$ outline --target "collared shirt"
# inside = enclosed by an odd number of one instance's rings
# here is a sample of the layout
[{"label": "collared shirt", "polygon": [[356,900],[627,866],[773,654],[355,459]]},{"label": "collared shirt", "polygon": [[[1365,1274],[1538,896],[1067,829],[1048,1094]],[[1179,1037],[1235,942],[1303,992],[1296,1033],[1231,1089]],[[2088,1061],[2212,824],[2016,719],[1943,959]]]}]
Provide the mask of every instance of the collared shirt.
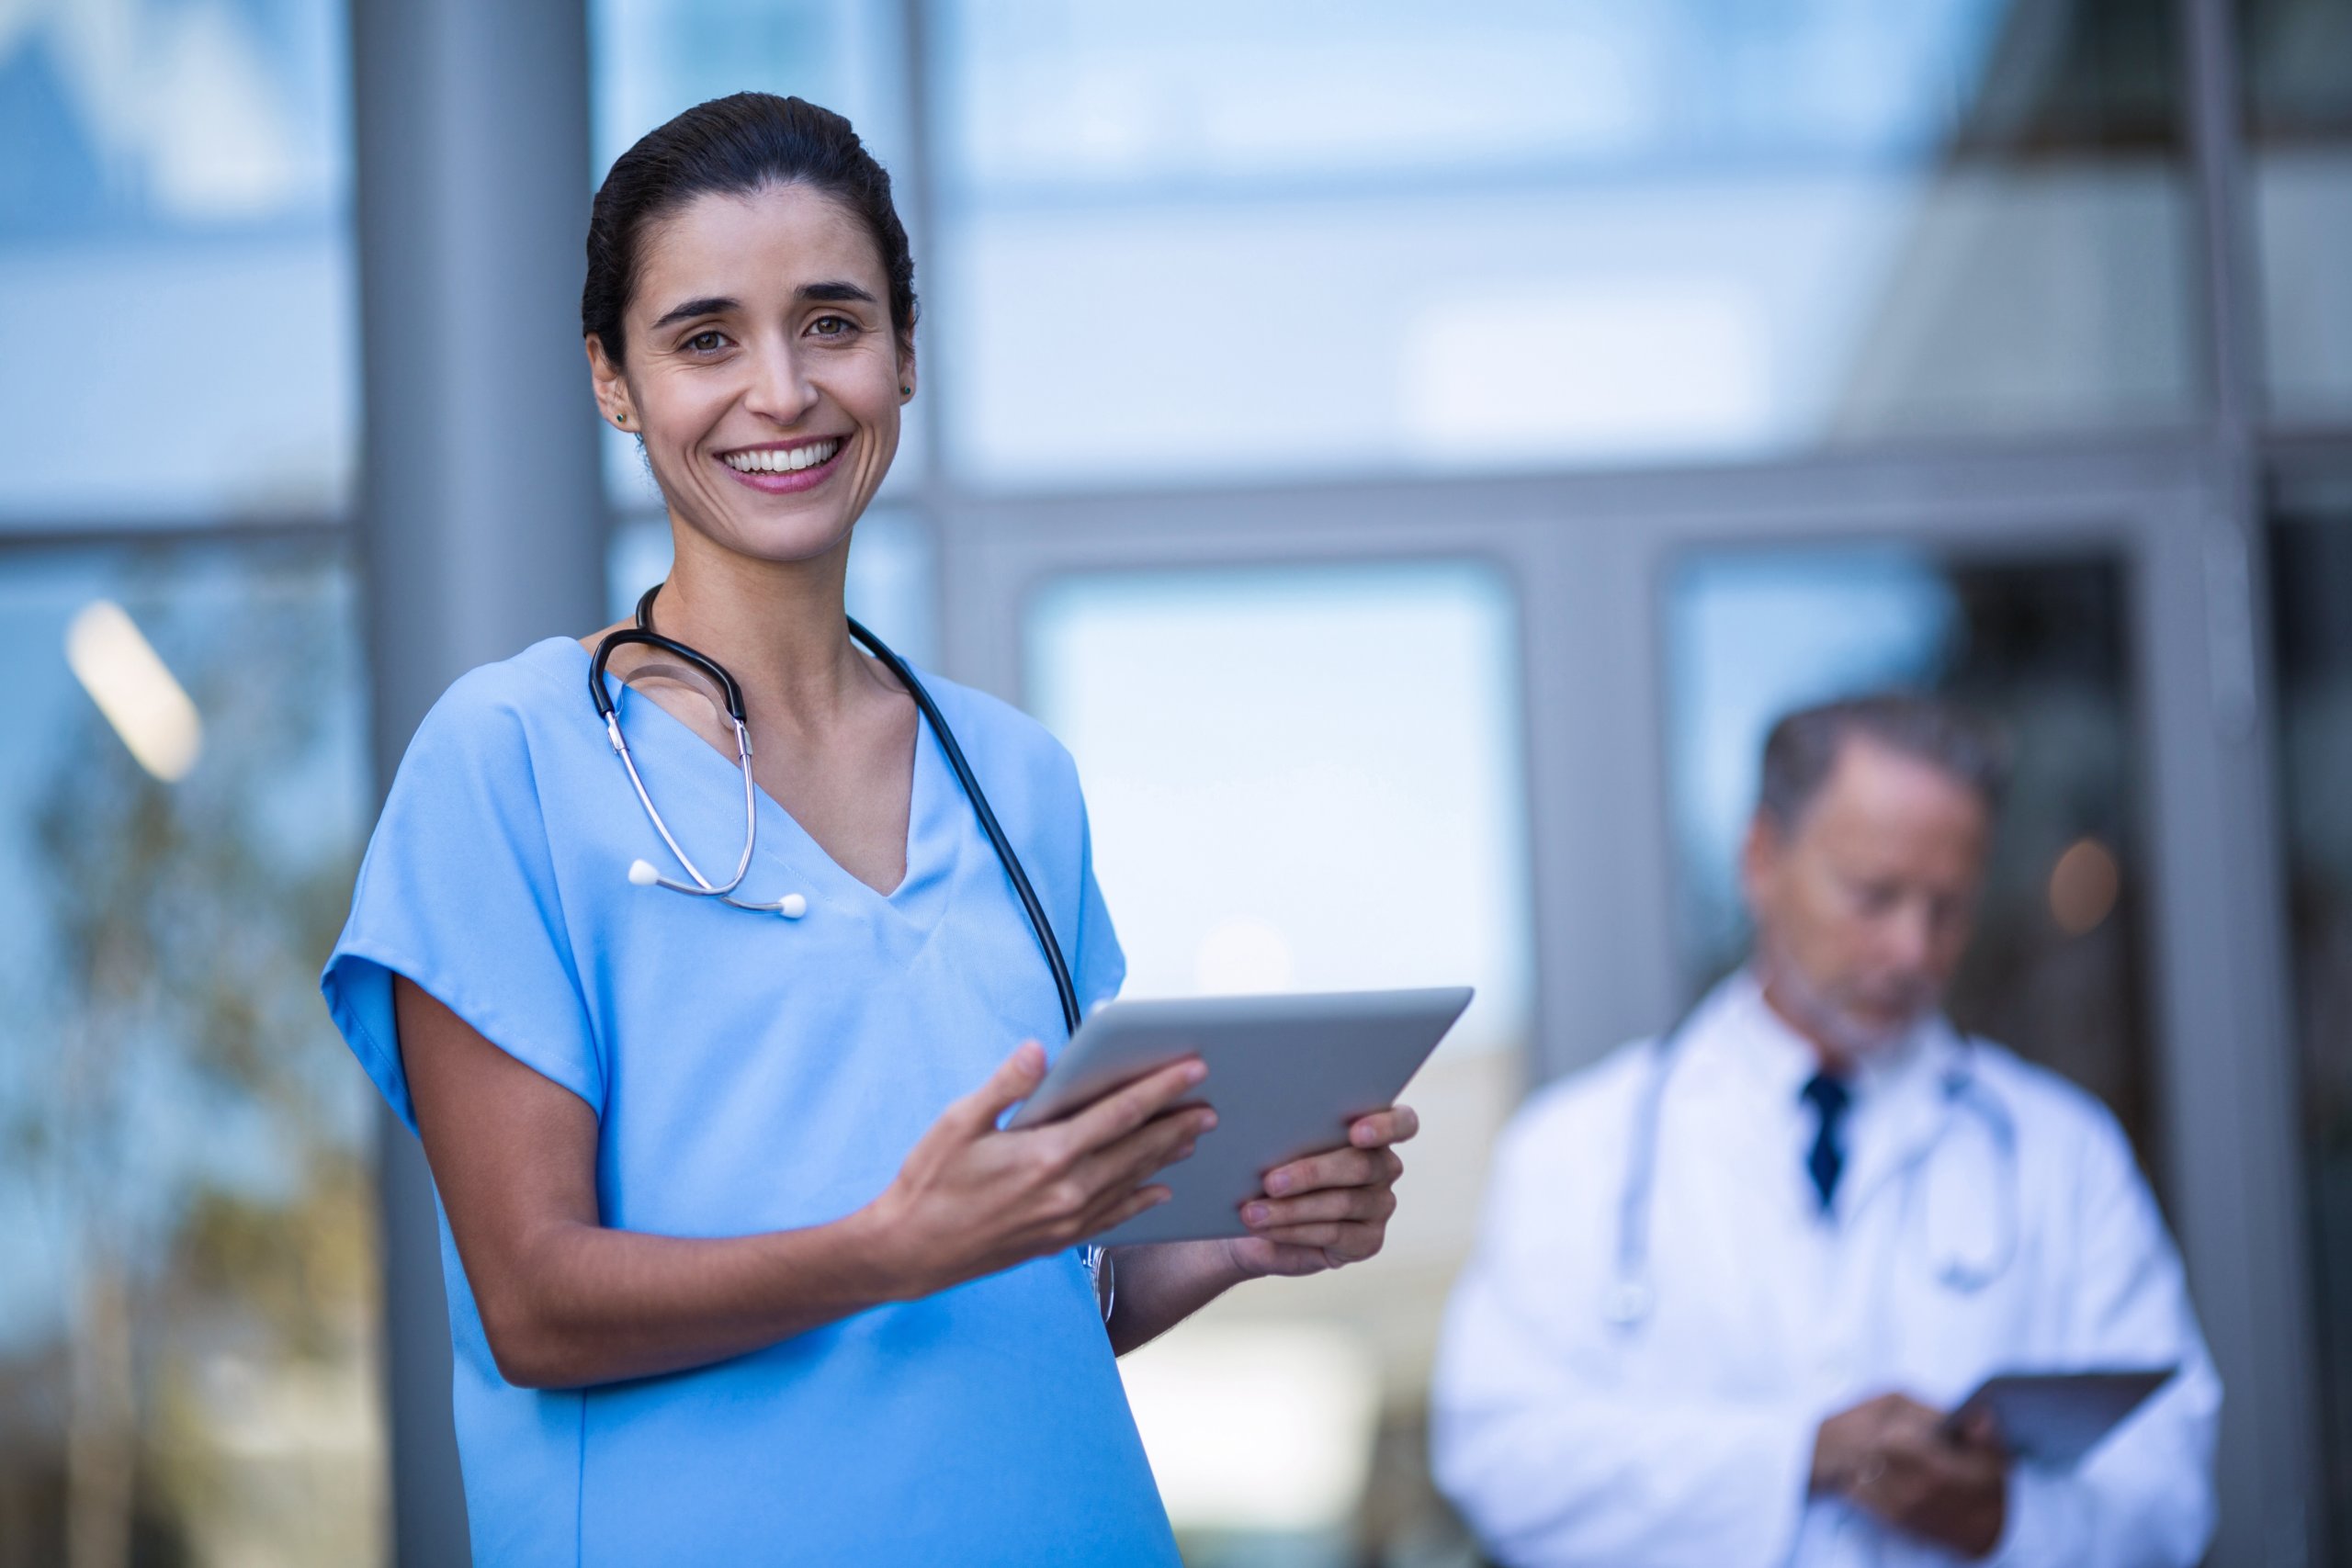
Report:
[{"label": "collared shirt", "polygon": [[[2183,1372],[2072,1472],[2015,1469],[2000,1562],[2101,1567],[2194,1563],[2211,1530],[2211,1455],[2219,1393],[2170,1242],[2114,1119],[2082,1091],[1990,1044],[1965,1042],[1938,1018],[1860,1066],[1845,1129],[1847,1167],[1826,1213],[1804,1167],[1817,1121],[1800,1092],[1819,1061],[1742,974],[1707,998],[1667,1055],[1638,1043],[1533,1098],[1498,1151],[1480,1247],[1450,1306],[1435,1382],[1432,1442],[1441,1483],[1500,1561],[1513,1564],[1894,1564],[1951,1560],[1835,1497],[1809,1495],[1810,1457],[1823,1418],[1893,1390],[1947,1409],[1996,1371],[2180,1363]],[[1628,1191],[1642,1138],[1654,1131],[1645,1224],[1650,1314],[1631,1328],[1610,1321]]]}]

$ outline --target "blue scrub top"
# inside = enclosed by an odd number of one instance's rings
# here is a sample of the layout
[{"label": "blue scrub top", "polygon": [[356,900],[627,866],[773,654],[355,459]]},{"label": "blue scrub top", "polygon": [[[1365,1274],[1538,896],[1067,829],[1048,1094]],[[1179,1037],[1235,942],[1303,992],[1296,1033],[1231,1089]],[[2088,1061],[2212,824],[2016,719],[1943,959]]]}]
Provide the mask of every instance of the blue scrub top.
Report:
[{"label": "blue scrub top", "polygon": [[[582,1099],[600,1117],[597,1190],[604,1224],[676,1236],[718,1236],[826,1224],[881,1193],[921,1134],[1025,1038],[1058,1051],[1064,1034],[1052,980],[1007,879],[927,725],[916,743],[905,882],[886,897],[842,869],[764,793],[748,899],[804,894],[808,912],[797,922],[628,883],[626,868],[641,856],[676,874],[612,751],[586,689],[587,653],[558,637],[461,678],[434,707],[405,755],[358,876],[352,914],[322,981],[335,1022],[397,1114],[415,1129],[390,1004],[392,974],[406,975],[501,1048]],[[1176,1563],[1177,1554],[1081,1262],[1074,1252],[1035,1261],[907,1304],[882,1306],[710,1368],[576,1392],[517,1389],[498,1374],[444,1213],[440,1231],[455,1354],[455,1412],[477,1568],[672,1562]],[[1125,964],[1091,872],[1086,816],[1070,758],[1040,727],[1005,704],[924,674],[1044,901],[1089,1008],[1117,991]],[[633,757],[672,830],[705,872],[731,871],[742,846],[741,776],[730,761],[649,699],[619,695]]]}]

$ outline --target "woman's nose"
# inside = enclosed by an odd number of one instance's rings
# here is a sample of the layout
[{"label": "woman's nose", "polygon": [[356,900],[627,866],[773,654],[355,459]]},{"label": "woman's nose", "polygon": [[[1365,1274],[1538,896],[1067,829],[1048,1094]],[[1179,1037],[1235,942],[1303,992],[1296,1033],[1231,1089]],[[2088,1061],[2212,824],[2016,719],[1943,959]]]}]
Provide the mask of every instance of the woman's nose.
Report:
[{"label": "woman's nose", "polygon": [[816,403],[818,393],[805,374],[805,367],[787,344],[758,351],[753,360],[753,377],[746,396],[746,407],[754,413],[786,426],[798,423]]}]

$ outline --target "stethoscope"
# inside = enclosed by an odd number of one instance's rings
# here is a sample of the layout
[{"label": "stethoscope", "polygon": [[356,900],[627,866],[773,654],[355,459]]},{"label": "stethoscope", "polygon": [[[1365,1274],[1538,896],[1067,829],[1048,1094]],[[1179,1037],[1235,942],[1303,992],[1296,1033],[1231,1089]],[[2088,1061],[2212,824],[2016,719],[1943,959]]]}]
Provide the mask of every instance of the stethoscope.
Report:
[{"label": "stethoscope", "polygon": [[[1647,1070],[1636,1111],[1620,1202],[1612,1277],[1601,1304],[1604,1320],[1627,1332],[1645,1324],[1656,1309],[1656,1291],[1651,1279],[1649,1232],[1665,1091],[1681,1044],[1703,1003],[1649,1046]],[[2022,1201],[2015,1122],[2007,1106],[1984,1085],[1973,1068],[1977,1047],[1973,1039],[1962,1037],[1962,1058],[1942,1070],[1939,1089],[1949,1117],[1964,1108],[1980,1117],[2001,1156],[2007,1191],[1996,1243],[1980,1258],[1952,1253],[1933,1266],[1938,1283],[1956,1294],[1976,1294],[2000,1278],[2013,1263],[2018,1247]],[[1922,1166],[1944,1138],[1942,1129],[1910,1155],[1904,1168],[1905,1176]]]},{"label": "stethoscope", "polygon": [[[601,639],[590,661],[588,685],[609,741],[654,829],[692,881],[670,879],[645,859],[634,860],[627,872],[631,884],[713,899],[737,908],[798,920],[808,911],[805,896],[796,892],[771,902],[752,902],[735,896],[752,862],[756,840],[756,795],[751,766],[752,750],[741,688],[729,672],[716,660],[684,643],[658,633],[652,626],[652,604],[662,585],[657,582],[637,604],[634,626],[615,630]],[[746,840],[734,872],[725,883],[714,883],[700,871],[667,827],[635,765],[605,677],[613,650],[633,643],[657,649],[698,669],[718,687],[731,726],[744,784]],[[936,739],[1014,890],[1051,973],[1067,1033],[1075,1033],[1082,1019],[1075,987],[1044,908],[947,722],[911,668],[855,618],[847,618],[847,628],[905,687]],[[1107,1325],[1116,1295],[1104,1296],[1102,1280],[1109,1262],[1104,1248],[1090,1244],[1080,1250]]]},{"label": "stethoscope", "polygon": [[[634,860],[627,872],[631,884],[714,899],[738,908],[797,920],[808,912],[807,899],[797,892],[764,904],[735,897],[753,861],[757,821],[756,796],[751,764],[752,750],[741,689],[729,672],[714,659],[652,628],[652,604],[662,584],[655,584],[638,602],[634,626],[611,631],[600,641],[589,664],[588,685],[611,746],[655,830],[691,881],[664,877],[648,860]],[[633,643],[655,648],[697,669],[719,688],[732,729],[744,785],[745,840],[737,866],[725,883],[715,883],[699,870],[665,824],[638,771],[619,723],[617,706],[605,686],[605,669],[615,649]],[[909,665],[853,617],[847,630],[886,666],[909,693],[930,727],[1020,901],[1052,976],[1067,1032],[1074,1033],[1082,1019],[1075,987],[1043,906],[944,717]]]}]

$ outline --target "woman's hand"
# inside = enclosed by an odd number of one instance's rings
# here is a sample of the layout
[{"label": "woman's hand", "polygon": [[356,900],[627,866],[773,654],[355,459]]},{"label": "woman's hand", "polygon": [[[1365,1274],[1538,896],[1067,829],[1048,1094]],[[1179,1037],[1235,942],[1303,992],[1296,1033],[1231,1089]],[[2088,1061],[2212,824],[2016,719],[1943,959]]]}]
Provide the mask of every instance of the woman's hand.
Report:
[{"label": "woman's hand", "polygon": [[1399,1106],[1357,1119],[1350,1127],[1349,1147],[1297,1160],[1267,1173],[1263,1196],[1243,1204],[1240,1215],[1253,1235],[1224,1243],[1234,1269],[1249,1277],[1307,1275],[1368,1259],[1383,1247],[1386,1223],[1397,1205],[1394,1189],[1404,1164],[1392,1146],[1411,1139],[1419,1130],[1418,1116],[1409,1107]]},{"label": "woman's hand", "polygon": [[893,1277],[908,1297],[925,1294],[1070,1247],[1167,1200],[1167,1187],[1144,1184],[1159,1168],[1189,1156],[1198,1136],[1216,1125],[1216,1114],[1205,1106],[1175,1107],[1205,1078],[1205,1067],[1194,1058],[1163,1068],[1060,1121],[1019,1131],[999,1131],[999,1117],[1035,1090],[1047,1067],[1044,1050],[1031,1042],[1017,1049],[980,1089],[951,1105],[910,1153],[897,1179],[868,1210]]}]

